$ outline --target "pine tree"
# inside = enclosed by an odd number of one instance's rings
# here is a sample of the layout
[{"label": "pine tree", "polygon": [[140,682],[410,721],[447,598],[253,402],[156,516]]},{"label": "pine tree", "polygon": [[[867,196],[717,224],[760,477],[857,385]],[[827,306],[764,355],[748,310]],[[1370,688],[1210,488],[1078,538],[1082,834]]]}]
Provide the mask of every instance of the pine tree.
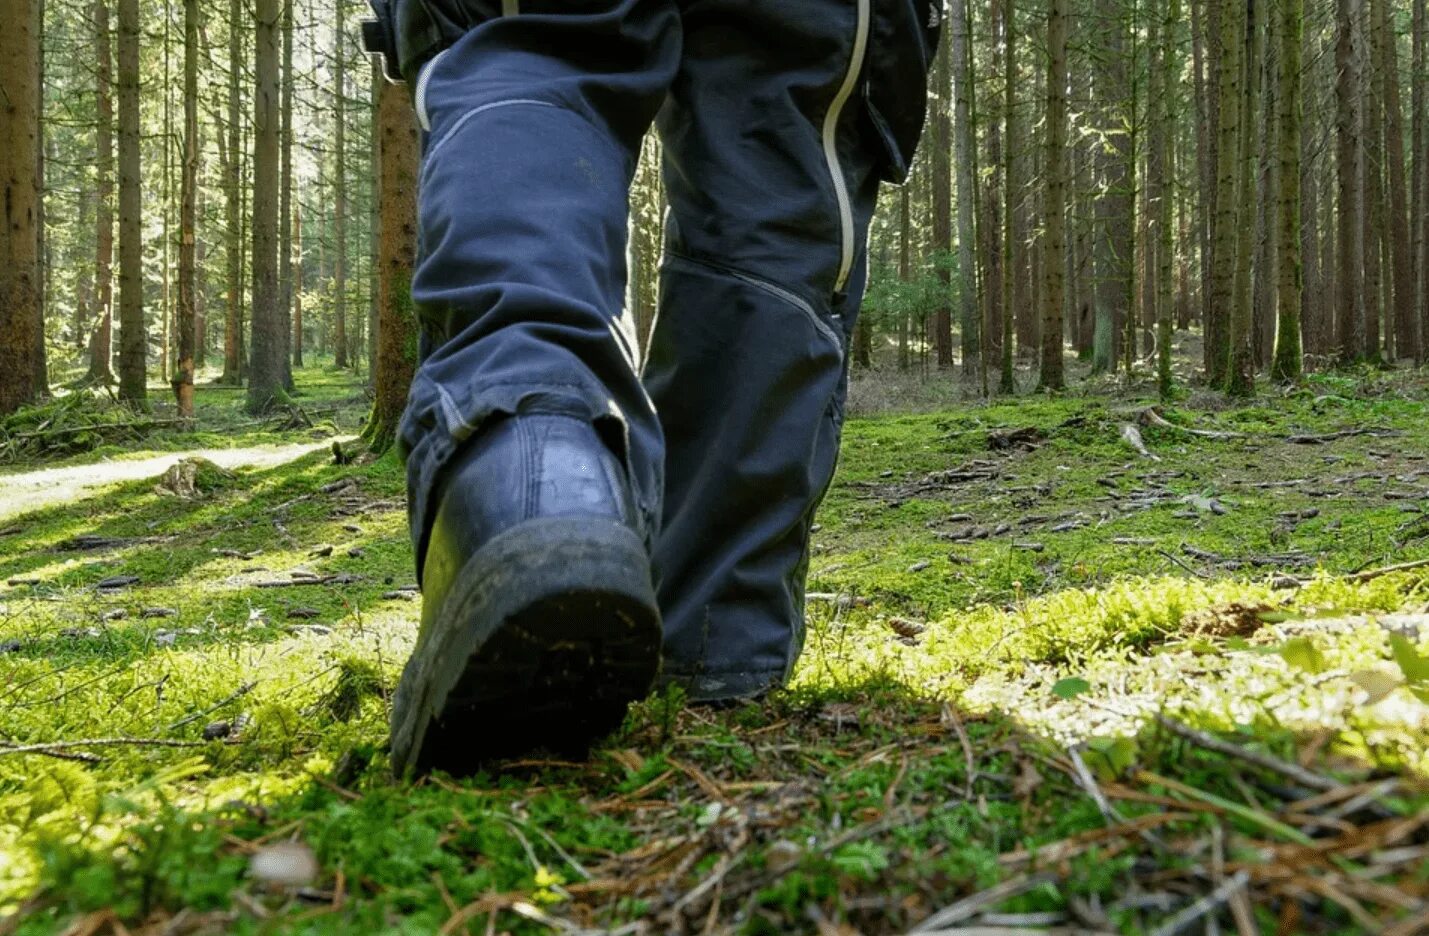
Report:
[{"label": "pine tree", "polygon": [[40,51],[39,7],[30,0],[23,0],[0,31],[0,113],[7,131],[0,139],[0,268],[0,415],[8,414],[34,399],[33,360],[41,301],[38,223],[40,207],[39,175],[37,165],[41,102],[38,66]]}]

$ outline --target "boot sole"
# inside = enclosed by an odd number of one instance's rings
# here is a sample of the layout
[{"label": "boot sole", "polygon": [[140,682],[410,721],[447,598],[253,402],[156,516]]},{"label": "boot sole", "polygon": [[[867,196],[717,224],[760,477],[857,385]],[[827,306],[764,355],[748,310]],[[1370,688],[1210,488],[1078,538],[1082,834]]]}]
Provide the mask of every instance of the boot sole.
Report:
[{"label": "boot sole", "polygon": [[439,607],[424,614],[421,636],[405,669],[393,702],[392,765],[398,775],[436,770],[467,774],[501,760],[542,748],[568,755],[587,752],[590,743],[620,727],[630,703],[647,695],[659,669],[661,630],[645,545],[629,527],[614,521],[541,517],[501,533],[468,560],[456,584]]}]

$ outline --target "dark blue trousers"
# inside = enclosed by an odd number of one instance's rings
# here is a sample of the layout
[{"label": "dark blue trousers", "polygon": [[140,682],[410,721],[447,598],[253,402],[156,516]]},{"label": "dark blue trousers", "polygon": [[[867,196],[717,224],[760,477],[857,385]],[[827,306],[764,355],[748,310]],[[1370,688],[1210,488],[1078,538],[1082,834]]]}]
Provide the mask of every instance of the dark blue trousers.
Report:
[{"label": "dark blue trousers", "polygon": [[[400,436],[409,471],[411,523],[421,564],[436,482],[455,453],[494,416],[558,411],[590,420],[627,465],[652,552],[666,634],[664,675],[704,700],[750,695],[784,681],[801,648],[810,523],[834,471],[843,413],[847,352],[864,288],[866,235],[880,181],[902,181],[923,123],[926,75],[940,16],[933,0],[399,0],[398,44],[426,134],[420,182],[420,256],[412,287],[423,330],[422,355]],[[657,323],[642,361],[626,301],[627,200],[641,139],[654,122],[662,139],[669,208]]]}]

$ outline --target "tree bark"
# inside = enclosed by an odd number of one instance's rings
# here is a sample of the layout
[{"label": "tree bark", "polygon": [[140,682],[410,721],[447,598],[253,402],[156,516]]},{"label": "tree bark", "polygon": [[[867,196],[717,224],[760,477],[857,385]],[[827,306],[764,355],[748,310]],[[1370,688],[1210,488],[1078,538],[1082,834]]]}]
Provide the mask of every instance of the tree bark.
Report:
[{"label": "tree bark", "polygon": [[1276,119],[1278,126],[1278,283],[1277,320],[1270,378],[1282,382],[1291,382],[1300,378],[1302,367],[1301,309],[1303,290],[1303,273],[1301,227],[1301,184],[1302,167],[1300,162],[1302,93],[1301,80],[1304,0],[1277,0],[1278,35],[1279,97]]},{"label": "tree bark", "polygon": [[1259,100],[1263,35],[1258,27],[1261,17],[1260,10],[1268,0],[1247,0],[1245,12],[1229,19],[1238,20],[1243,44],[1242,57],[1244,90],[1240,101],[1241,129],[1239,136],[1239,154],[1236,168],[1238,187],[1237,240],[1233,289],[1234,295],[1230,323],[1229,354],[1225,388],[1232,396],[1247,396],[1254,390],[1255,370],[1253,339],[1254,314],[1252,284],[1252,261],[1254,250],[1257,134],[1250,122],[1256,115],[1256,104]]},{"label": "tree bark", "polygon": [[1094,316],[1093,373],[1114,373],[1123,340],[1121,334],[1131,312],[1129,298],[1134,287],[1135,234],[1133,216],[1134,158],[1126,110],[1130,95],[1127,57],[1125,53],[1126,30],[1116,0],[1098,0],[1100,39],[1098,51],[1095,96],[1099,103],[1102,143],[1097,150],[1098,173],[1101,183],[1096,208],[1095,268],[1096,306]]},{"label": "tree bark", "polygon": [[224,366],[220,382],[235,385],[242,384],[242,320],[241,316],[243,249],[241,230],[241,180],[240,83],[243,45],[241,32],[242,6],[240,0],[229,0],[229,56],[227,130],[227,142],[224,151],[226,305],[224,335]]},{"label": "tree bark", "polygon": [[933,251],[938,260],[938,276],[942,284],[932,320],[932,336],[936,350],[936,364],[941,370],[952,366],[951,308],[951,271],[946,257],[952,252],[951,169],[949,162],[951,151],[949,102],[952,86],[951,48],[953,43],[951,33],[940,43],[933,70],[934,93],[929,145],[933,148],[930,155]]},{"label": "tree bark", "polygon": [[976,381],[981,363],[981,327],[975,247],[974,214],[977,198],[974,170],[974,130],[972,124],[972,85],[966,0],[951,0],[950,39],[955,98],[954,109],[954,130],[957,167],[957,205],[961,350],[964,380]]},{"label": "tree bark", "polygon": [[1412,217],[1416,219],[1415,244],[1415,267],[1418,272],[1416,287],[1418,348],[1416,363],[1422,365],[1429,354],[1429,4],[1424,0],[1414,0],[1412,27],[1413,39],[1412,69],[1413,85],[1411,101],[1414,117],[1412,132],[1414,143],[1416,183],[1412,200],[1414,207]]},{"label": "tree bark", "polygon": [[119,397],[136,408],[147,409],[146,367],[147,343],[143,306],[142,203],[140,164],[140,17],[138,0],[118,0],[117,76],[118,80],[119,256],[120,320]]},{"label": "tree bark", "polygon": [[183,155],[181,173],[179,267],[177,289],[177,328],[178,358],[173,382],[179,418],[192,419],[194,414],[196,291],[196,208],[199,152],[198,141],[198,0],[184,0],[184,35],[183,92],[184,112]]},{"label": "tree bark", "polygon": [[400,87],[383,82],[380,88],[375,131],[379,136],[380,222],[378,303],[379,315],[377,357],[374,363],[375,393],[372,413],[365,433],[373,449],[381,452],[391,445],[404,407],[417,360],[417,327],[409,289],[415,260],[418,151],[416,119],[406,92]]},{"label": "tree bark", "polygon": [[113,215],[114,167],[112,76],[112,40],[109,22],[108,0],[96,0],[92,8],[95,32],[96,122],[96,215],[95,300],[97,319],[90,339],[88,381],[108,385],[115,381],[112,369],[114,219]]},{"label": "tree bark", "polygon": [[1364,269],[1365,336],[1364,359],[1375,362],[1382,361],[1385,331],[1384,274],[1384,252],[1386,241],[1384,193],[1385,156],[1382,112],[1376,77],[1376,61],[1378,57],[1374,50],[1378,42],[1370,12],[1360,0],[1360,84],[1357,91],[1363,123],[1363,140],[1361,156],[1363,190],[1361,194],[1362,218],[1364,225],[1363,265]]},{"label": "tree bark", "polygon": [[1336,101],[1337,207],[1336,334],[1342,359],[1350,363],[1364,358],[1366,339],[1366,306],[1363,288],[1363,273],[1365,248],[1360,191],[1362,156],[1362,126],[1359,59],[1356,25],[1362,0],[1337,0],[1336,45]]},{"label": "tree bark", "polygon": [[1016,392],[1014,365],[1014,324],[1016,316],[1016,284],[1019,277],[1018,247],[1018,201],[1021,185],[1018,173],[1022,140],[1016,97],[1017,72],[1016,19],[1016,0],[1003,0],[1004,58],[1005,73],[1004,106],[1005,136],[1003,154],[1003,186],[1006,203],[1004,213],[1004,260],[1002,268],[1002,337],[1000,363],[999,392],[1010,395]]},{"label": "tree bark", "polygon": [[1172,363],[1173,317],[1173,257],[1174,253],[1173,216],[1174,182],[1171,169],[1171,148],[1173,144],[1175,108],[1174,99],[1179,63],[1176,53],[1175,32],[1180,17],[1179,0],[1171,0],[1164,23],[1158,20],[1158,13],[1152,12],[1151,39],[1156,60],[1153,75],[1155,83],[1151,102],[1155,117],[1152,156],[1155,199],[1153,215],[1157,236],[1156,308],[1155,312],[1157,347],[1157,382],[1161,398],[1169,398],[1173,388]]},{"label": "tree bark", "polygon": [[1046,391],[1059,391],[1065,388],[1064,359],[1063,313],[1065,298],[1065,269],[1066,147],[1068,0],[1048,0],[1048,66],[1046,88],[1047,100],[1045,224],[1046,238],[1044,265],[1045,292],[1042,298],[1042,351],[1039,388]]},{"label": "tree bark", "polygon": [[1387,0],[1372,0],[1376,58],[1375,65],[1384,113],[1384,159],[1388,184],[1387,199],[1383,203],[1388,222],[1382,231],[1388,239],[1391,262],[1391,284],[1388,322],[1393,334],[1397,357],[1418,359],[1421,355],[1414,278],[1413,249],[1407,212],[1411,200],[1406,171],[1397,41],[1390,27]]},{"label": "tree bark", "polygon": [[252,333],[247,404],[249,413],[264,413],[285,397],[284,384],[285,369],[284,324],[278,281],[278,198],[280,159],[280,90],[278,30],[281,11],[280,0],[256,0],[253,180],[252,195]]},{"label": "tree bark", "polygon": [[40,266],[38,228],[40,197],[38,181],[38,143],[41,112],[41,94],[37,68],[40,51],[39,7],[31,0],[22,0],[15,16],[0,27],[0,115],[7,130],[0,140],[0,245],[0,415],[8,414],[34,400],[33,357],[40,311]]},{"label": "tree bark", "polygon": [[334,329],[335,365],[341,369],[349,366],[346,314],[347,271],[346,266],[347,247],[346,138],[346,85],[345,0],[334,0],[334,80],[333,97],[334,129],[334,215],[335,237],[333,262],[334,280]]},{"label": "tree bark", "polygon": [[294,296],[292,253],[293,231],[292,227],[293,177],[292,154],[294,92],[294,0],[283,0],[282,29],[281,141],[278,250],[279,254],[279,328],[283,366],[283,385],[286,392],[294,389],[291,348],[292,320]]},{"label": "tree bark", "polygon": [[1230,322],[1236,302],[1236,287],[1241,161],[1242,48],[1244,44],[1246,19],[1244,5],[1236,0],[1220,5],[1216,91],[1218,102],[1216,213],[1213,243],[1213,298],[1207,330],[1208,382],[1219,388],[1226,385],[1230,362]]}]

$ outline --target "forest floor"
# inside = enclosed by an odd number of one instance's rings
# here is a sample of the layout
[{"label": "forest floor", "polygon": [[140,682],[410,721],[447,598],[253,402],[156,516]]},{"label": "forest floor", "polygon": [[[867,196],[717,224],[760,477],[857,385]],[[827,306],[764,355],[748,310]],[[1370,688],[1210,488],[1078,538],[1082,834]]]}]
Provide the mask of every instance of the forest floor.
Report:
[{"label": "forest floor", "polygon": [[[1133,392],[946,405],[926,414],[857,416],[848,423],[843,461],[814,533],[807,648],[791,689],[765,701],[719,710],[684,706],[676,693],[638,704],[622,730],[581,763],[531,758],[473,778],[394,783],[384,753],[389,697],[418,618],[398,460],[335,459],[330,442],[357,434],[365,401],[350,379],[316,367],[297,375],[307,416],[254,425],[240,417],[241,393],[201,388],[202,435],[156,431],[118,440],[102,434],[59,459],[17,445],[0,470],[0,768],[0,933],[795,933],[1272,932],[1421,934],[1429,927],[1429,381],[1423,374],[1325,375],[1236,404],[1199,392],[1156,410]],[[170,470],[172,453],[229,449],[192,471]]]}]

